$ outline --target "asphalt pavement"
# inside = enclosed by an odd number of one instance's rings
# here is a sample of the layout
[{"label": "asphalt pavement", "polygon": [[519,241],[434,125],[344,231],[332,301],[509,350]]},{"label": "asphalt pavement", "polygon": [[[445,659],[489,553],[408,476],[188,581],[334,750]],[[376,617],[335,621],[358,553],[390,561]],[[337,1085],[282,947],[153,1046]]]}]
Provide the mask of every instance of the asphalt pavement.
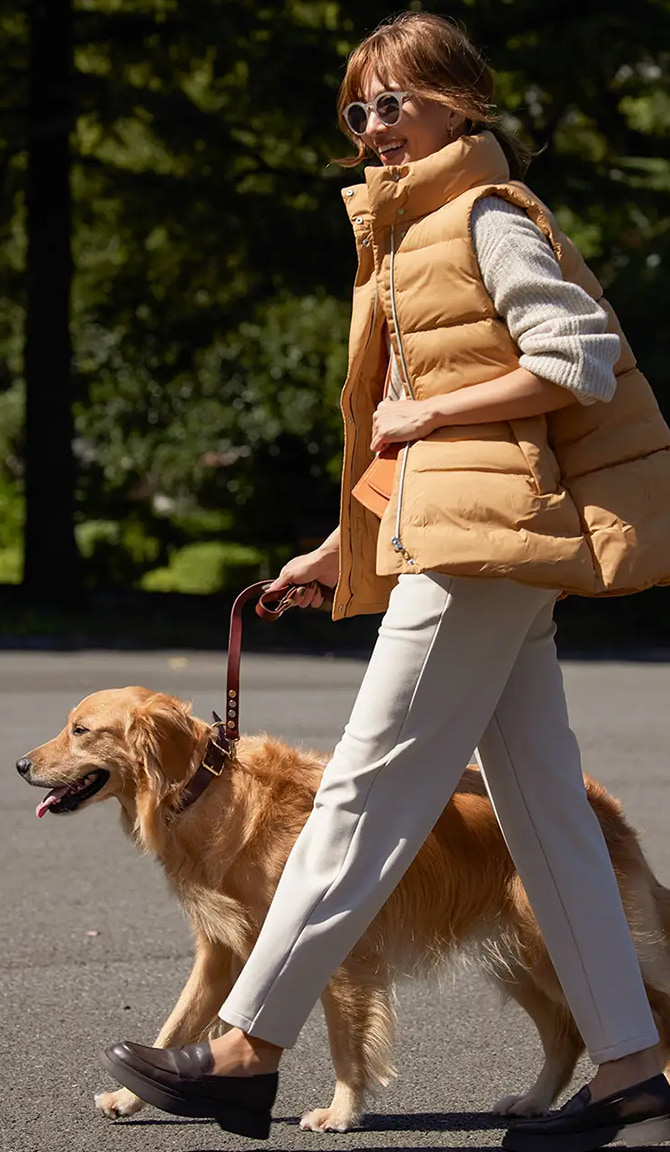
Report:
[{"label": "asphalt pavement", "polygon": [[[3,902],[0,954],[1,1055],[0,1064],[0,1152],[188,1152],[254,1148],[253,1142],[230,1136],[208,1122],[183,1120],[147,1108],[134,1118],[112,1122],[95,1113],[93,1093],[113,1086],[96,1061],[100,1048],[123,1038],[151,1043],[191,968],[189,930],[153,861],[139,855],[121,831],[115,800],[69,817],[37,820],[34,810],[41,793],[25,785],[13,768],[17,757],[58,733],[71,706],[94,689],[138,683],[192,700],[195,713],[204,716],[222,705],[225,670],[224,655],[172,653],[0,653],[0,723],[4,738],[4,770],[0,779],[0,868]],[[480,1149],[499,1146],[501,1128],[487,1110],[499,1096],[528,1087],[539,1068],[540,1050],[531,1025],[516,1006],[503,1007],[475,970],[457,966],[437,984],[407,984],[399,991],[398,1079],[376,1099],[362,1129],[344,1135],[301,1133],[296,1123],[303,1110],[330,1102],[333,1078],[319,1009],[309,1020],[296,1047],[283,1061],[275,1124],[267,1148],[329,1151],[417,1148]],[[583,749],[585,769],[605,783],[623,802],[658,877],[670,886],[669,788],[670,665],[661,663],[569,662],[563,665],[572,719]],[[253,655],[243,659],[242,726],[245,731],[266,730],[305,746],[328,750],[340,735],[364,669],[358,660]],[[582,1064],[574,1087],[588,1071]]]}]

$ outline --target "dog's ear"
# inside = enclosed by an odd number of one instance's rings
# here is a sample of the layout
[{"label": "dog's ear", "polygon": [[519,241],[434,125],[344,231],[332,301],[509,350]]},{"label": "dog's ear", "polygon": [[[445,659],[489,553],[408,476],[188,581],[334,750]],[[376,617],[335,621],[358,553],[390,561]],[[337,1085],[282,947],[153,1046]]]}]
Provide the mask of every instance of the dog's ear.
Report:
[{"label": "dog's ear", "polygon": [[134,710],[127,719],[125,735],[128,747],[147,776],[147,782],[160,791],[169,789],[170,785],[185,778],[188,774],[199,739],[198,724],[190,715],[190,705],[166,694],[156,693]]}]

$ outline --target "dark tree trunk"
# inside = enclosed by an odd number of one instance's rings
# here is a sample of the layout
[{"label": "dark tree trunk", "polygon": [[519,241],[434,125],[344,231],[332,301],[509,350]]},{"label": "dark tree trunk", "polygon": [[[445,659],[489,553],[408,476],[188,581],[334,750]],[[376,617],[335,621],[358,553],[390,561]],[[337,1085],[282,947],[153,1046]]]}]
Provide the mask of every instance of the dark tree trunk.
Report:
[{"label": "dark tree trunk", "polygon": [[29,147],[27,190],[27,306],[24,361],[27,390],[25,463],[26,473],[26,508],[24,588],[31,600],[73,603],[80,588],[80,566],[75,540],[73,523],[75,472],[72,444],[72,353],[70,331],[70,295],[72,274],[69,140],[72,124],[72,0],[33,0],[31,14],[30,90],[28,135]]}]

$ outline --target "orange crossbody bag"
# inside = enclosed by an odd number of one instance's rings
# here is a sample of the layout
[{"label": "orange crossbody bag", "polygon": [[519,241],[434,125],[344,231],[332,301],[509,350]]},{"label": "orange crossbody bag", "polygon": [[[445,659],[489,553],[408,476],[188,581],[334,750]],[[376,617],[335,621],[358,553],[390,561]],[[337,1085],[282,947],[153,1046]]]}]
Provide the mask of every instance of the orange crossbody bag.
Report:
[{"label": "orange crossbody bag", "polygon": [[365,471],[352,490],[352,495],[363,505],[381,519],[392,494],[396,466],[400,444],[393,444],[379,453]]},{"label": "orange crossbody bag", "polygon": [[[352,489],[352,495],[365,507],[381,519],[392,494],[396,465],[399,451],[402,445],[398,443],[389,446],[376,455],[374,459]],[[383,396],[387,396],[390,382],[391,366],[389,361],[384,387]]]}]

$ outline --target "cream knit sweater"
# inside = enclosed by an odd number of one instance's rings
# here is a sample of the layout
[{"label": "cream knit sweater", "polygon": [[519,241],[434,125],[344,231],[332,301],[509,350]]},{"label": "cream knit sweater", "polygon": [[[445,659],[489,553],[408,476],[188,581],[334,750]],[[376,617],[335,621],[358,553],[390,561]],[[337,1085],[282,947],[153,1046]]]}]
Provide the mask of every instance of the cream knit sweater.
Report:
[{"label": "cream knit sweater", "polygon": [[[484,284],[498,312],[520,350],[519,364],[536,375],[572,390],[583,404],[612,400],[616,385],[613,369],[620,353],[619,336],[607,332],[607,314],[579,285],[564,281],[559,265],[545,236],[522,209],[498,197],[483,197],[475,203],[471,219],[472,237]],[[403,396],[402,378],[393,355],[389,397],[397,399]]]}]

